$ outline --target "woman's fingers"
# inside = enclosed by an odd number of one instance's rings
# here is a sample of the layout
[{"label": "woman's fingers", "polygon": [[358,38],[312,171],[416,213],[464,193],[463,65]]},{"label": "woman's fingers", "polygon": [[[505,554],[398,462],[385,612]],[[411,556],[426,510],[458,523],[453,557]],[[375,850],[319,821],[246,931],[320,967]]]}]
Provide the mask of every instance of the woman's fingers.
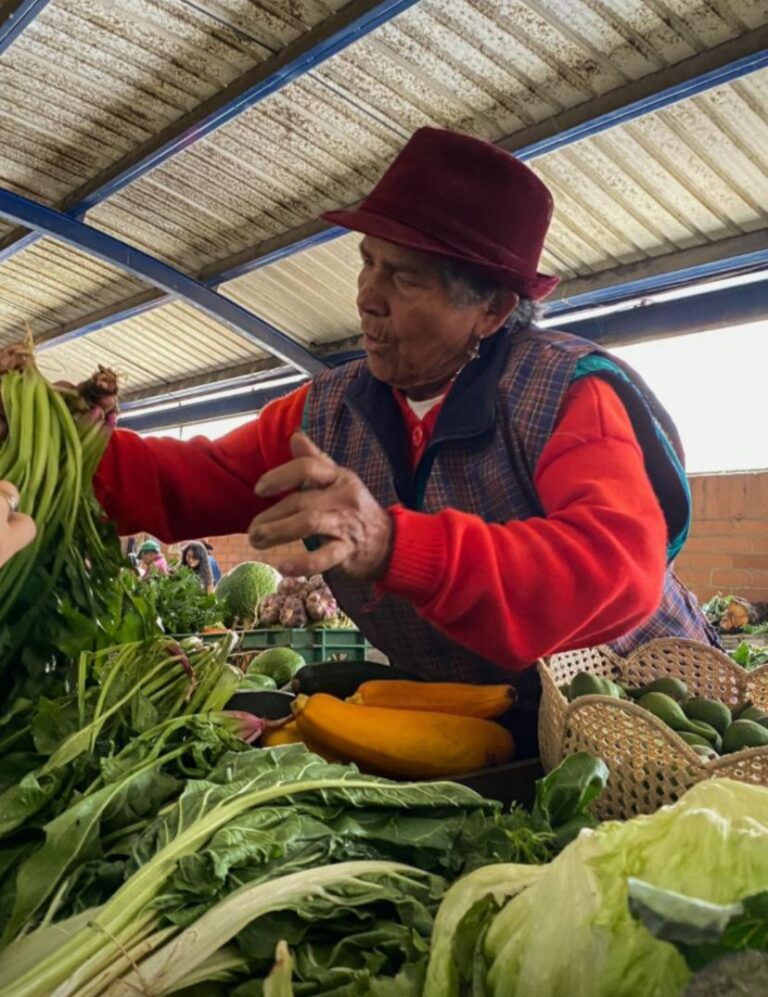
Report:
[{"label": "woman's fingers", "polygon": [[26,546],[33,541],[36,535],[36,526],[32,518],[26,514],[12,513],[6,528],[10,533],[11,537],[12,554]]},{"label": "woman's fingers", "polygon": [[291,559],[278,565],[278,569],[284,576],[309,576],[323,573],[343,564],[350,555],[350,545],[345,540],[328,540],[320,546],[317,550],[300,552],[291,555]]},{"label": "woman's fingers", "polygon": [[259,517],[253,521],[249,532],[251,543],[259,550],[315,536],[339,537],[343,529],[343,519],[335,509],[326,510],[310,506],[272,520],[266,523]]},{"label": "woman's fingers", "polygon": [[255,489],[257,495],[265,498],[300,489],[323,488],[332,485],[338,476],[340,469],[329,457],[322,455],[316,456],[306,456],[295,459],[268,472],[259,479]]}]

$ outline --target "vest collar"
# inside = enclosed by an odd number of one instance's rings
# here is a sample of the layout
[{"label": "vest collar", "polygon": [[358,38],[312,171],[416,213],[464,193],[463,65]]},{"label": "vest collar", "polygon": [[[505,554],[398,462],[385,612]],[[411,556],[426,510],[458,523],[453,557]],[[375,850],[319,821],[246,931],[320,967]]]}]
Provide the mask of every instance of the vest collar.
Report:
[{"label": "vest collar", "polygon": [[[494,426],[497,387],[505,368],[511,343],[511,331],[505,328],[481,343],[479,357],[467,365],[458,376],[442,407],[438,418],[432,443],[445,442],[452,439],[467,439],[484,434]],[[376,428],[376,434],[390,453],[396,437],[403,445],[402,416],[390,387],[373,376],[364,364],[345,390],[345,401],[365,418],[371,428]]]}]

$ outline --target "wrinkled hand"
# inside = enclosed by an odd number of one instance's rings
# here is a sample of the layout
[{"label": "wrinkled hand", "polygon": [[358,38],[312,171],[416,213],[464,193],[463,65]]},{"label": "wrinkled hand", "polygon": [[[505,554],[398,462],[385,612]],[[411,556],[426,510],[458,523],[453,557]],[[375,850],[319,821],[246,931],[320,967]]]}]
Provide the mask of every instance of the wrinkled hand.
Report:
[{"label": "wrinkled hand", "polygon": [[15,486],[7,481],[0,481],[0,565],[4,564],[16,553],[34,540],[36,533],[35,524],[30,516],[13,511],[18,505],[19,501],[19,494]]},{"label": "wrinkled hand", "polygon": [[296,433],[291,440],[293,460],[265,474],[256,485],[256,494],[264,498],[290,493],[252,521],[249,532],[250,541],[254,547],[262,549],[314,536],[321,537],[322,545],[318,550],[301,554],[279,566],[282,573],[288,575],[312,575],[337,567],[353,578],[361,580],[376,580],[384,574],[389,560],[393,529],[390,516],[373,497],[355,473],[338,465],[314,445],[304,433]]}]

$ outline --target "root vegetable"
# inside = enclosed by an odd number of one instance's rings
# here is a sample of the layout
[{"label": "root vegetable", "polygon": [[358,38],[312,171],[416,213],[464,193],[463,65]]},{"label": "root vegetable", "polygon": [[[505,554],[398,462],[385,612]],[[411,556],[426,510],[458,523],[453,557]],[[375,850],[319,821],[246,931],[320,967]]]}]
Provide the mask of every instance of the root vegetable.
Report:
[{"label": "root vegetable", "polygon": [[287,628],[301,628],[307,626],[307,613],[303,601],[299,596],[294,595],[290,595],[285,597],[279,620],[280,624]]},{"label": "root vegetable", "polygon": [[314,621],[325,621],[331,619],[336,615],[338,608],[336,601],[333,596],[322,591],[317,590],[310,593],[306,598],[306,610],[308,617]]}]

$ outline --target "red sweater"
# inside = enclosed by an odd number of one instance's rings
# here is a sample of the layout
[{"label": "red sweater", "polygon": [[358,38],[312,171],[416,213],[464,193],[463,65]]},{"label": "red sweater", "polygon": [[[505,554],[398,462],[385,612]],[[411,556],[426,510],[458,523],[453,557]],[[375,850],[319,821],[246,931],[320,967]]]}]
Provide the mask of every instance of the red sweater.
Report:
[{"label": "red sweater", "polygon": [[[660,602],[665,568],[666,528],[663,513],[644,469],[643,456],[622,403],[609,385],[593,377],[575,383],[566,395],[555,430],[536,467],[534,481],[546,516],[490,525],[474,515],[450,509],[432,515],[394,506],[395,534],[391,562],[379,589],[411,600],[419,613],[453,640],[502,665],[519,669],[542,655],[616,639],[649,618]],[[247,532],[251,519],[271,503],[255,496],[253,487],[264,472],[291,459],[289,438],[300,426],[308,385],[268,405],[259,418],[214,441],[201,437],[184,442],[166,438],[142,438],[128,431],[116,430],[96,476],[97,495],[123,535],[147,531],[168,542],[189,537]]]}]

